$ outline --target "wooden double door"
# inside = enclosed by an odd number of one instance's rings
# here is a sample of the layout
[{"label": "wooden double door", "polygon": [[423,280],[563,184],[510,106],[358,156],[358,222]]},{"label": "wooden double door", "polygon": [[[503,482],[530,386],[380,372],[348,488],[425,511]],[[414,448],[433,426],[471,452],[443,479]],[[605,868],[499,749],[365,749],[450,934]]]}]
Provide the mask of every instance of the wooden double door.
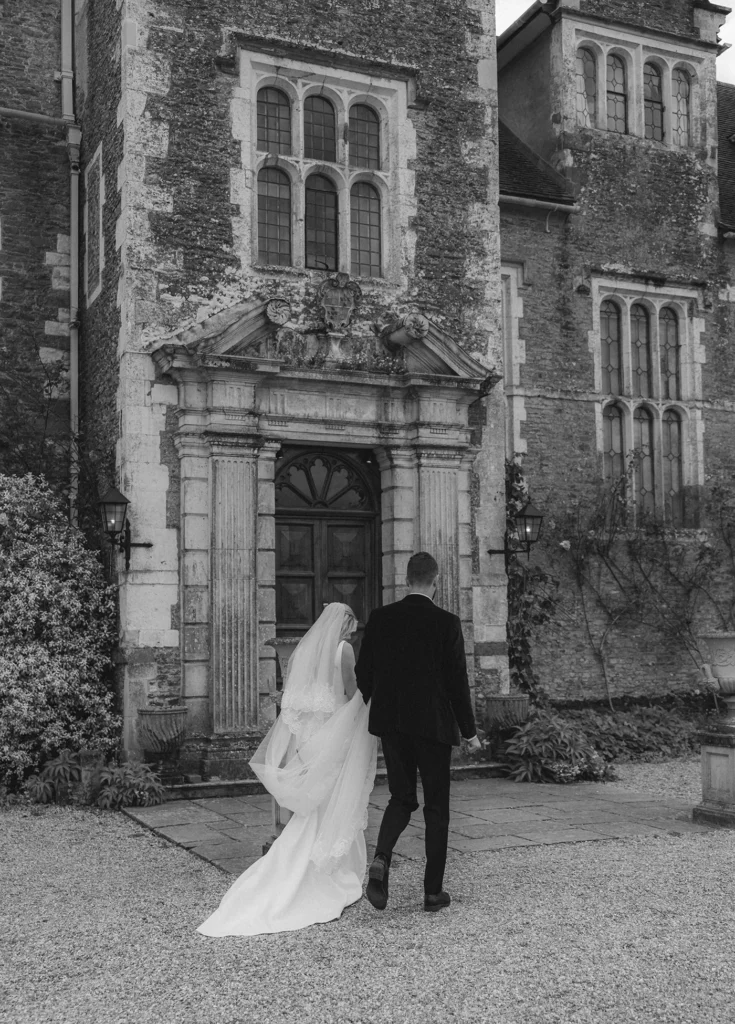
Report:
[{"label": "wooden double door", "polygon": [[286,449],[276,465],[276,604],[277,634],[300,636],[314,623],[327,603],[337,601],[350,605],[358,620],[358,639],[372,608],[378,603],[380,590],[378,533],[379,505],[377,472],[369,453]]}]

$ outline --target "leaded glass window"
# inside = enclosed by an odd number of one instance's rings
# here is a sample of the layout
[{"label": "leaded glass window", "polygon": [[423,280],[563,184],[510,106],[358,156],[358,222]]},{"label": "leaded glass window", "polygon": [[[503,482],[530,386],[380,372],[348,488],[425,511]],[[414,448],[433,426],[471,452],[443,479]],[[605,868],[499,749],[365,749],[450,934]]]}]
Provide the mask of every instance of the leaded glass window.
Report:
[{"label": "leaded glass window", "polygon": [[691,80],[689,75],[683,68],[677,68],[673,71],[672,78],[672,138],[674,145],[682,147],[689,145],[690,139],[690,112]]},{"label": "leaded glass window", "polygon": [[381,206],[380,195],[375,187],[365,182],[354,184],[351,190],[351,271],[354,276],[380,277],[381,273]]},{"label": "leaded glass window", "polygon": [[601,304],[600,322],[602,377],[602,389],[606,394],[622,394],[621,352],[620,311],[614,302],[607,300]]},{"label": "leaded glass window", "polygon": [[372,169],[380,169],[380,123],[377,113],[370,107],[363,104],[354,104],[350,110],[349,119],[349,162],[351,167],[360,167]]},{"label": "leaded glass window", "polygon": [[683,526],[684,518],[683,470],[682,441],[682,424],[680,416],[675,410],[665,410],[662,420],[663,487],[667,511],[674,526]]},{"label": "leaded glass window", "polygon": [[673,309],[666,307],[661,310],[659,317],[659,344],[660,354],[662,399],[680,399],[680,355],[679,324],[677,315]]},{"label": "leaded glass window", "polygon": [[577,50],[576,61],[577,91],[577,124],[583,127],[591,127],[595,125],[596,115],[597,65],[594,53],[589,49],[582,47]]},{"label": "leaded glass window", "polygon": [[625,472],[624,453],[623,416],[620,407],[614,404],[609,404],[603,410],[603,455],[605,479],[613,484],[622,478]]},{"label": "leaded glass window", "polygon": [[291,155],[291,106],[288,98],[282,91],[275,88],[268,87],[259,90],[257,100],[257,146],[258,150],[279,154]]},{"label": "leaded glass window", "polygon": [[307,455],[292,462],[278,474],[276,481],[276,504],[279,509],[295,510],[299,509],[326,510],[333,512],[358,511],[371,511],[373,507],[373,496],[363,480],[354,469],[339,458],[320,453]]},{"label": "leaded glass window", "polygon": [[653,419],[649,410],[642,406],[638,406],[635,410],[633,418],[634,476],[635,496],[640,508],[648,513],[653,513],[655,509],[655,493],[653,463]]},{"label": "leaded glass window", "polygon": [[663,121],[663,114],[662,77],[661,72],[657,65],[652,63],[646,63],[644,67],[644,99],[645,121],[645,138],[657,141],[663,141],[664,136]]},{"label": "leaded glass window", "polygon": [[630,317],[631,325],[631,345],[633,393],[635,397],[651,398],[651,363],[650,340],[650,323],[647,310],[639,304],[635,304],[631,309]]},{"label": "leaded glass window", "polygon": [[333,183],[323,175],[311,175],[306,181],[305,190],[306,206],[305,229],[305,255],[307,268],[326,270],[336,270],[338,255],[338,217],[337,192]]},{"label": "leaded glass window", "polygon": [[628,114],[627,79],[625,64],[622,58],[615,54],[609,54],[607,58],[607,124],[608,130],[619,133],[627,133],[628,128],[627,121]]},{"label": "leaded glass window", "polygon": [[289,178],[284,172],[276,168],[262,168],[258,174],[258,258],[261,263],[285,266],[291,265],[291,190]]},{"label": "leaded glass window", "polygon": [[322,160],[332,162],[336,161],[336,121],[334,108],[329,101],[320,96],[313,95],[306,98],[304,105],[304,156],[308,159]]}]

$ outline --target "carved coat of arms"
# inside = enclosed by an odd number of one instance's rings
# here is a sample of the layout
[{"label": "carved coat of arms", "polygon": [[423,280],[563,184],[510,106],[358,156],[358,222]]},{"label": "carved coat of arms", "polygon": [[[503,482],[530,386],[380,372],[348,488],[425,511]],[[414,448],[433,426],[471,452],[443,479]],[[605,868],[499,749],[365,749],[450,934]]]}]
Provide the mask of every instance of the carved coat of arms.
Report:
[{"label": "carved coat of arms", "polygon": [[344,329],[349,326],[350,321],[362,297],[362,293],[358,284],[350,279],[349,275],[345,273],[339,273],[321,283],[317,293],[319,303],[323,309],[325,322],[328,330],[334,331]]}]

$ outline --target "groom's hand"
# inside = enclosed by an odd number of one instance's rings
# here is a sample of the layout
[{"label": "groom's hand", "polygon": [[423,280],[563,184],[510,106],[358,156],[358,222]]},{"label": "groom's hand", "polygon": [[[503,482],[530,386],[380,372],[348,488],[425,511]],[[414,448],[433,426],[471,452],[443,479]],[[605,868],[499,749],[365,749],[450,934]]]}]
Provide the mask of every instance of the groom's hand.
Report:
[{"label": "groom's hand", "polygon": [[476,734],[474,736],[466,740],[466,746],[469,751],[477,751],[482,749],[482,745],[480,740]]}]

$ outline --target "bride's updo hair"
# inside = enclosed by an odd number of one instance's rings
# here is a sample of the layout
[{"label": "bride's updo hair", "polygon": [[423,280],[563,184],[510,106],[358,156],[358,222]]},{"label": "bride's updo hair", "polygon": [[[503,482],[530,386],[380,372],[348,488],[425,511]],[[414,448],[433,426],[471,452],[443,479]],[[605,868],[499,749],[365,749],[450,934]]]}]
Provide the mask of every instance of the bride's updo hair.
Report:
[{"label": "bride's updo hair", "polygon": [[348,638],[357,628],[357,618],[349,607],[345,606],[346,610],[341,633],[341,639]]},{"label": "bride's updo hair", "polygon": [[435,559],[428,552],[420,552],[415,554],[409,559],[407,567],[407,577],[409,584],[429,585],[433,583],[439,572],[439,568]]}]

